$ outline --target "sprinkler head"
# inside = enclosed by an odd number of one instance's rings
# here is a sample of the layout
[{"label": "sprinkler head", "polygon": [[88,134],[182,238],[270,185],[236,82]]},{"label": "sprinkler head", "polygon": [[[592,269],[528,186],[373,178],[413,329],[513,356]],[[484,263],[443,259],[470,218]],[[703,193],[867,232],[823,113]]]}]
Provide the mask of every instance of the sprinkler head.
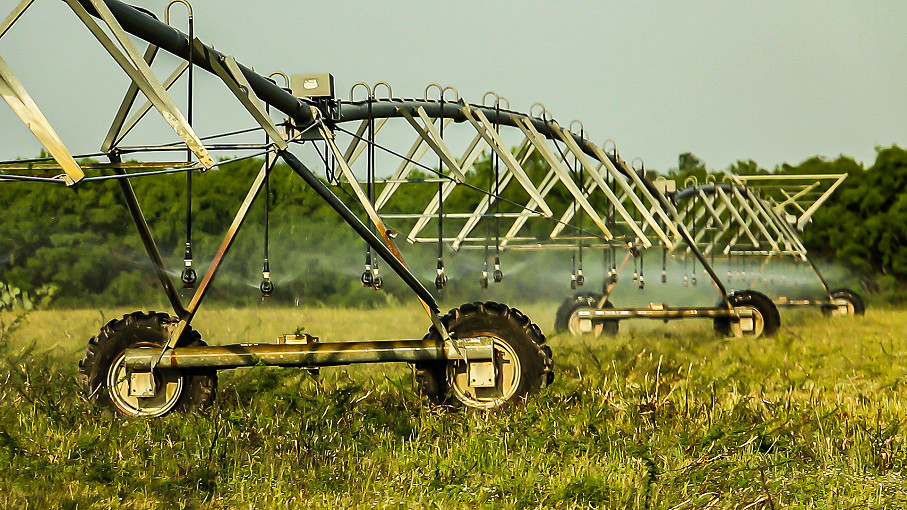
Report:
[{"label": "sprinkler head", "polygon": [[577,281],[576,276],[575,274],[571,274],[570,287],[572,289],[576,289],[577,285]]},{"label": "sprinkler head", "polygon": [[269,277],[264,277],[259,287],[263,297],[270,297],[274,290],[274,284],[270,281]]},{"label": "sprinkler head", "polygon": [[696,286],[697,284],[697,278],[696,276],[692,276],[691,279],[691,284],[692,286]]},{"label": "sprinkler head", "polygon": [[482,271],[482,275],[479,281],[481,289],[487,289],[488,287],[488,275],[487,271]]},{"label": "sprinkler head", "polygon": [[583,286],[585,281],[582,268],[577,271],[576,280],[576,285],[579,286]]},{"label": "sprinkler head", "polygon": [[181,274],[181,280],[183,283],[183,287],[188,289],[194,287],[197,280],[197,275],[196,271],[192,268],[192,260],[185,260],[186,266],[183,270]]},{"label": "sprinkler head", "polygon": [[663,270],[661,276],[661,283],[666,283],[667,281],[666,271]]},{"label": "sprinkler head", "polygon": [[367,251],[364,271],[360,278],[361,283],[366,287],[372,287],[374,283],[372,272],[371,257],[371,253]]},{"label": "sprinkler head", "polygon": [[612,268],[608,273],[608,279],[609,283],[614,284],[616,284],[618,280],[618,276],[616,271]]},{"label": "sprinkler head", "polygon": [[633,284],[636,285],[638,284],[639,276],[638,272],[636,271],[634,271],[632,279]]},{"label": "sprinkler head", "polygon": [[683,287],[687,287],[689,282],[689,279],[687,275],[684,275],[683,278]]},{"label": "sprinkler head", "polygon": [[437,290],[442,290],[446,285],[448,278],[445,272],[443,261],[440,257],[437,264],[437,275],[435,281],[435,285]]},{"label": "sprinkler head", "polygon": [[267,259],[265,259],[263,264],[262,277],[262,281],[259,288],[261,292],[263,297],[270,297],[274,290],[274,286],[270,279],[270,274],[269,263]]},{"label": "sprinkler head", "polygon": [[639,276],[638,282],[638,286],[639,290],[644,290],[645,288],[645,281],[643,276]]},{"label": "sprinkler head", "polygon": [[193,258],[192,254],[191,243],[187,242],[185,244],[184,268],[181,274],[181,280],[184,284],[184,288],[193,288],[197,280],[197,274],[193,267]]},{"label": "sprinkler head", "polygon": [[372,288],[377,291],[383,287],[383,279],[380,275],[380,271],[377,262],[372,268]]},{"label": "sprinkler head", "polygon": [[503,279],[503,273],[500,268],[500,259],[496,255],[494,263],[493,280],[496,283],[500,283]]}]

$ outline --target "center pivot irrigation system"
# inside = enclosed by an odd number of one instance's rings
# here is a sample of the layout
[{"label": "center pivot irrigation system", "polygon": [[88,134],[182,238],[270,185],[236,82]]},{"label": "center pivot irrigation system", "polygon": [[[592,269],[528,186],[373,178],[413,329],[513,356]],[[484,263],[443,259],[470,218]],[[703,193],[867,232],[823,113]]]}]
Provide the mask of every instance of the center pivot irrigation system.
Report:
[{"label": "center pivot irrigation system", "polygon": [[[445,260],[453,251],[470,250],[482,253],[481,288],[504,280],[503,250],[560,250],[573,252],[572,285],[584,285],[583,252],[599,251],[608,270],[602,293],[579,293],[558,309],[557,326],[579,334],[616,332],[620,320],[639,317],[657,319],[710,318],[726,333],[755,336],[774,333],[779,321],[774,303],[753,289],[729,293],[703,253],[697,220],[684,220],[668,182],[649,179],[641,166],[630,167],[612,144],[594,145],[576,121],[564,129],[542,105],[533,105],[528,114],[512,111],[506,98],[488,92],[479,104],[466,103],[454,88],[431,84],[420,98],[395,98],[388,83],[353,85],[347,100],[336,96],[331,75],[260,75],[195,37],[192,7],[184,0],[173,0],[166,6],[164,19],[116,0],[63,0],[132,81],[97,154],[73,156],[7,63],[0,56],[0,94],[51,155],[46,159],[0,161],[0,181],[77,187],[115,179],[174,313],[135,312],[109,322],[90,340],[79,368],[79,380],[94,402],[131,416],[159,416],[174,410],[209,404],[214,398],[218,369],[263,365],[311,368],[355,363],[406,362],[414,365],[418,389],[436,402],[455,402],[475,408],[493,408],[535,393],[553,380],[552,353],[541,330],[517,309],[491,301],[465,304],[442,315],[436,299],[404,261],[396,240],[409,244],[438,243],[437,259],[432,268],[438,292],[449,283]],[[389,267],[416,297],[431,323],[422,339],[322,342],[310,334],[286,334],[273,343],[207,346],[190,326],[259,194],[266,188],[279,159],[301,178],[367,243],[362,284],[377,290],[385,285],[380,266]],[[265,159],[203,276],[196,273],[192,250],[192,176],[230,162],[213,156]],[[707,307],[672,307],[656,302],[645,308],[614,308],[608,298],[630,261],[639,266],[632,280],[640,289],[646,285],[641,257],[651,249],[662,253],[662,280],[666,256],[680,250],[697,261],[718,293],[718,305]],[[195,289],[185,304],[154,239],[131,180],[178,173],[186,176],[186,243],[181,277],[183,288]],[[193,125],[194,71],[200,69],[214,75],[255,123],[249,130],[200,136]],[[175,142],[159,145],[126,145],[130,132],[154,108],[178,137]],[[260,289],[264,297],[275,292],[268,255],[268,203],[265,199],[265,251]],[[15,25],[35,0],[22,0],[0,27],[0,39]],[[168,15],[175,3],[188,10],[188,35],[171,26]],[[167,52],[179,63],[164,81],[154,74]],[[169,92],[180,81],[186,85],[185,108],[180,109]],[[228,168],[221,168],[216,178],[230,178]],[[311,169],[316,166],[325,170],[323,179]],[[107,159],[101,163],[86,163],[86,158]],[[727,214],[713,210],[715,222]]]},{"label": "center pivot irrigation system", "polygon": [[[214,399],[218,369],[261,365],[311,367],[377,362],[407,362],[415,365],[420,390],[437,401],[454,400],[471,407],[492,408],[530,395],[553,380],[551,351],[541,330],[517,309],[493,302],[465,304],[442,316],[435,298],[411,272],[374,207],[375,135],[386,121],[395,117],[412,123],[449,168],[437,177],[462,182],[464,172],[434,133],[446,123],[468,121],[477,125],[485,142],[496,146],[493,125],[513,121],[495,108],[472,107],[463,102],[375,99],[370,88],[367,100],[344,102],[334,97],[331,77],[322,75],[302,76],[293,83],[281,73],[286,89],[194,37],[192,7],[183,0],[169,2],[163,22],[150,13],[115,0],[63,0],[132,81],[98,154],[73,156],[6,61],[0,58],[0,95],[44,146],[52,158],[0,162],[0,180],[77,187],[105,180],[116,180],[174,313],[135,312],[109,322],[89,343],[79,368],[79,380],[93,401],[130,416],[160,416],[177,409],[206,405]],[[381,286],[378,259],[393,270],[416,296],[431,322],[427,336],[412,340],[322,343],[312,335],[282,335],[276,343],[207,346],[190,326],[259,193],[265,187],[279,157],[297,174],[367,243],[372,264],[362,282],[377,288]],[[191,236],[191,181],[193,173],[223,165],[212,157],[216,152],[231,155],[244,151],[265,159],[204,275],[199,279],[193,264]],[[130,180],[169,173],[184,173],[187,177],[187,239],[182,284],[196,290],[186,305],[167,271]],[[253,131],[266,134],[266,143],[221,143],[228,135],[199,136],[192,123],[193,72],[198,68],[215,75],[256,123]],[[176,143],[152,146],[125,146],[122,140],[151,108],[157,110],[180,140]],[[351,188],[371,223],[367,225],[293,152],[307,150],[322,154],[328,181]],[[161,82],[151,68],[161,50],[179,58],[180,66]],[[189,10],[189,34],[169,25],[169,10],[177,2]],[[366,146],[369,188],[363,191],[349,164],[360,155]],[[20,20],[35,0],[22,0],[0,26],[0,39]],[[188,104],[185,115],[167,91],[186,73]],[[261,291],[265,296],[273,292],[269,261],[265,258]],[[519,116],[539,131],[553,134],[552,127],[542,120]],[[344,152],[337,146],[337,134],[355,139]],[[85,157],[106,158],[107,163],[83,164]],[[135,104],[140,91],[149,100],[142,106]],[[172,154],[188,153],[184,161],[173,161]],[[142,53],[136,41],[148,43]],[[414,162],[414,157],[393,155]],[[279,111],[281,122],[271,119]]]}]

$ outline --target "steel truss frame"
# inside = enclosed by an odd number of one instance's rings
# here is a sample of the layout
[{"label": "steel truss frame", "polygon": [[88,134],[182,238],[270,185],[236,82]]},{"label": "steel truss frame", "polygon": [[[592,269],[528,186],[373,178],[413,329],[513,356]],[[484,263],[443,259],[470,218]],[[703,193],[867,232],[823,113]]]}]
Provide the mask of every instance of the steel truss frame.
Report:
[{"label": "steel truss frame", "polygon": [[[74,186],[102,180],[116,179],[161,284],[179,321],[161,352],[152,354],[146,349],[129,349],[124,364],[132,371],[153,371],[163,363],[169,367],[185,366],[200,362],[206,367],[225,368],[256,365],[317,366],[365,362],[462,360],[488,366],[494,354],[490,337],[460,339],[451,335],[441,320],[436,299],[410,271],[383,222],[370,206],[366,208],[373,225],[369,227],[289,149],[303,140],[322,139],[334,149],[331,113],[310,99],[300,98],[196,38],[190,37],[147,13],[115,0],[63,0],[132,81],[104,140],[100,153],[87,156],[106,156],[110,162],[80,166],[7,64],[0,58],[0,95],[51,154],[51,159],[0,162],[0,181],[55,183]],[[278,158],[282,160],[324,199],[401,278],[415,294],[438,334],[436,339],[364,342],[233,345],[195,348],[176,347],[177,341],[189,326],[210,289],[216,275]],[[129,179],[166,173],[202,171],[221,165],[210,155],[214,152],[250,151],[266,157],[207,270],[188,303],[184,303],[171,278]],[[185,116],[170,96],[169,89],[192,66],[214,73],[254,120],[256,128],[268,135],[266,144],[214,144],[196,134],[190,122],[191,112]],[[172,128],[180,142],[154,146],[123,146],[124,136],[154,108]],[[187,61],[161,82],[150,67],[161,49]],[[192,153],[187,161],[124,162],[124,154],[145,156],[176,151]],[[34,0],[22,0],[0,26],[0,38],[21,18]],[[284,114],[288,120],[279,125],[272,120],[271,109]],[[139,51],[131,36],[149,43],[144,52]],[[139,91],[149,100],[135,109]],[[341,164],[348,182],[355,183],[355,177]],[[439,139],[430,144],[436,151],[444,152]],[[426,136],[431,136],[432,124],[424,124]],[[447,163],[452,166],[456,161],[445,153]],[[47,175],[48,171],[63,171],[57,175]],[[481,110],[472,114],[483,119]]]},{"label": "steel truss frame", "polygon": [[[846,174],[825,175],[785,175],[729,176],[726,182],[700,185],[696,183],[677,191],[673,198],[686,228],[694,233],[693,238],[702,251],[713,260],[716,254],[730,260],[734,257],[762,259],[759,274],[772,260],[785,259],[806,263],[823,290],[824,298],[795,298],[779,295],[773,299],[776,306],[813,306],[826,310],[839,308],[841,304],[808,253],[799,236],[800,226],[807,224],[814,213],[846,178]],[[765,189],[771,189],[782,197],[780,201],[762,195]],[[736,278],[748,281],[745,271]],[[751,288],[758,280],[754,277],[748,280]],[[770,183],[770,188],[758,186],[759,183]],[[729,268],[727,280],[734,278]]]},{"label": "steel truss frame", "polygon": [[[645,172],[632,168],[616,152],[591,143],[583,134],[561,127],[544,109],[538,117],[509,110],[498,95],[490,105],[475,106],[457,98],[420,99],[378,98],[370,90],[368,99],[343,101],[337,107],[335,138],[346,135],[348,146],[327,137],[335,163],[342,171],[341,183],[352,187],[364,210],[398,227],[409,243],[444,243],[453,250],[480,249],[500,251],[539,250],[628,249],[619,273],[638,250],[660,246],[672,251],[683,245],[699,259],[721,297],[721,304],[713,307],[669,307],[658,302],[647,308],[611,308],[608,299],[618,280],[607,281],[601,299],[594,305],[577,313],[592,324],[628,318],[676,319],[681,318],[741,319],[748,312],[731,306],[724,286],[694,242],[685,243],[690,234],[680,220],[676,209],[656,182],[645,179]],[[401,162],[387,179],[370,182],[355,178],[367,173],[360,156],[369,143],[400,156]],[[470,184],[469,171],[483,153],[497,164],[486,190]],[[438,186],[421,210],[395,208],[395,200],[412,197],[415,186]],[[377,132],[391,130],[395,119],[405,132],[393,132],[400,149],[387,149]],[[465,208],[453,196],[461,188],[475,193],[476,199]],[[541,172],[529,172],[527,161],[536,154],[545,165]],[[551,228],[540,235],[532,222],[546,215]],[[362,188],[370,185],[383,185],[373,201]],[[507,200],[502,195],[515,189],[523,201]],[[456,224],[454,229],[440,226],[444,221]],[[344,129],[344,123],[358,123],[356,128]],[[371,122],[373,139],[365,136]],[[459,151],[453,149],[456,139],[461,142]]]},{"label": "steel truss frame", "polygon": [[[362,362],[463,360],[487,364],[494,354],[490,338],[457,339],[442,323],[437,302],[405,263],[386,220],[411,220],[406,239],[410,242],[438,242],[427,234],[433,217],[462,219],[456,233],[439,239],[457,249],[486,247],[490,237],[475,234],[492,222],[509,221],[504,235],[496,235],[494,250],[599,248],[628,248],[621,270],[638,250],[660,245],[670,250],[683,242],[704,267],[722,300],[720,306],[704,308],[613,309],[604,307],[617,279],[608,282],[598,305],[579,312],[590,323],[635,317],[666,319],[700,317],[739,319],[747,314],[731,305],[726,291],[664,193],[616,153],[591,143],[583,133],[564,128],[544,110],[535,116],[503,108],[500,96],[492,105],[473,105],[459,98],[447,101],[441,88],[438,99],[377,98],[370,88],[367,100],[319,101],[296,95],[226,55],[142,11],[115,0],[63,0],[132,82],[96,155],[108,158],[108,164],[80,165],[7,64],[0,57],[0,94],[52,156],[46,160],[0,162],[0,181],[26,181],[76,186],[101,180],[116,179],[161,284],[179,321],[159,354],[130,348],[125,363],[130,370],[154,372],[162,363],[173,367],[196,363],[220,369],[258,364],[319,366]],[[278,158],[300,176],[413,291],[438,334],[437,339],[384,342],[228,345],[217,347],[175,347],[208,294],[216,275]],[[184,303],[171,278],[129,179],[152,175],[204,171],[219,165],[211,154],[249,151],[266,157],[207,270],[188,303]],[[264,144],[217,143],[218,137],[202,137],[193,130],[191,111],[184,114],[168,92],[183,75],[197,67],[217,76],[268,139]],[[409,148],[395,154],[400,162],[389,179],[364,181],[356,173],[364,152],[381,148],[376,137],[383,130],[402,129],[409,129]],[[341,172],[335,183],[350,188],[371,223],[367,224],[290,149],[323,142],[331,156],[324,161]],[[153,110],[157,111],[178,137],[175,143],[153,146],[125,146],[126,135]],[[410,184],[438,184],[438,190],[420,211],[394,211],[395,198]],[[471,167],[486,151],[496,166],[495,182],[487,191],[469,183]],[[183,60],[165,80],[159,79],[151,67],[161,49]],[[189,153],[185,161],[126,162],[122,157],[174,152]],[[458,189],[479,193],[465,211],[445,211]],[[34,0],[22,0],[0,26],[0,38],[22,17]],[[537,153],[547,165],[543,176],[532,176],[523,166],[531,153]],[[543,238],[525,233],[536,218],[546,218],[554,225]],[[469,133],[460,151],[452,146],[451,131],[457,127]],[[567,206],[554,206],[553,195],[568,196]],[[414,175],[414,169],[435,174],[429,179]],[[283,123],[272,120],[275,111],[287,117]],[[149,43],[141,52],[132,38]],[[35,174],[36,168],[61,175]],[[438,166],[419,162],[434,157]],[[148,102],[135,106],[140,93]],[[381,188],[379,197],[371,189],[377,183]]]}]

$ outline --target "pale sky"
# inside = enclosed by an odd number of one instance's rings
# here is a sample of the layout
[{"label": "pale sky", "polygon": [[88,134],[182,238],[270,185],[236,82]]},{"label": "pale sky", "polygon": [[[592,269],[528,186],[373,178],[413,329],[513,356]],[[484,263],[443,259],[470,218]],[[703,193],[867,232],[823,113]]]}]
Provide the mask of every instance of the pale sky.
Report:
[{"label": "pale sky", "polygon": [[[871,165],[876,147],[907,143],[907,1],[614,2],[465,1],[299,2],[284,0],[195,0],[196,36],[263,74],[278,70],[293,73],[329,72],[334,75],[339,97],[347,98],[352,83],[388,81],[396,96],[421,97],[430,82],[455,86],[466,100],[478,104],[489,89],[509,98],[513,110],[527,112],[534,102],[542,102],[563,125],[580,119],[593,142],[613,138],[624,158],[642,157],[648,168],[664,170],[677,164],[677,155],[690,150],[714,169],[722,169],[739,159],[753,159],[767,169],[784,162],[795,164],[816,155],[834,158],[843,153]],[[62,0],[37,0],[21,21],[0,42],[0,53],[25,85],[73,153],[96,152],[128,82]],[[7,107],[0,102],[0,159],[37,155],[40,146]],[[216,97],[198,98],[197,115],[210,125],[229,125],[242,115],[221,111]],[[165,0],[132,0],[162,17]],[[173,24],[185,31],[185,12],[179,5],[173,9]],[[5,17],[19,0],[3,0],[0,17]],[[172,69],[161,67],[161,79]]]}]

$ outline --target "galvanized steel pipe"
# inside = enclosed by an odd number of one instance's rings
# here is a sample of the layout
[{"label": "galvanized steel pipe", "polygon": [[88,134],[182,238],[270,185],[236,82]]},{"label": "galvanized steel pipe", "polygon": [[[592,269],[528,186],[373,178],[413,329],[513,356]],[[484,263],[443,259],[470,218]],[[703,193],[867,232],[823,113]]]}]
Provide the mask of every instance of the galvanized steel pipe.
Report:
[{"label": "galvanized steel pipe", "polygon": [[[403,362],[435,361],[446,359],[443,342],[436,340],[405,340],[340,343],[282,344],[245,344],[217,346],[179,347],[165,352],[156,367],[161,369],[174,368],[207,368],[224,369],[262,365],[273,366],[303,367],[333,366],[360,363]],[[137,348],[126,351],[125,366],[132,370],[149,370],[152,363],[161,353],[158,348]]]}]

